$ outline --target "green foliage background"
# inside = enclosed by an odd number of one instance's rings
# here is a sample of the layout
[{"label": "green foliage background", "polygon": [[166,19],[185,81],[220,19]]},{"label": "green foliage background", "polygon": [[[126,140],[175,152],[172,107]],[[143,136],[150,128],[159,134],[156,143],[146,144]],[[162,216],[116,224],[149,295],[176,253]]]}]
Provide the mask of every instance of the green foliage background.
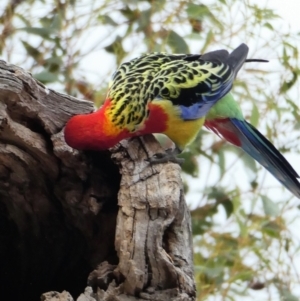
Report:
[{"label": "green foliage background", "polygon": [[[109,79],[117,65],[142,53],[155,51],[203,53],[208,50],[223,48],[232,49],[244,42],[250,46],[250,57],[269,59],[269,64],[247,64],[240,73],[234,87],[234,93],[244,110],[246,118],[269,138],[283,153],[287,154],[295,167],[299,172],[300,153],[299,142],[300,135],[299,90],[299,33],[286,29],[285,22],[273,11],[262,4],[258,5],[253,1],[225,0],[196,1],[176,0],[172,1],[102,0],[16,0],[0,2],[0,55],[5,60],[29,70],[40,81],[57,90],[94,101],[99,106],[104,100]],[[195,142],[183,155],[186,159],[184,168],[187,193],[192,210],[195,253],[195,269],[199,300],[278,300],[293,301],[299,298],[300,271],[299,238],[293,229],[300,226],[298,216],[298,202],[250,158],[203,129]]]}]

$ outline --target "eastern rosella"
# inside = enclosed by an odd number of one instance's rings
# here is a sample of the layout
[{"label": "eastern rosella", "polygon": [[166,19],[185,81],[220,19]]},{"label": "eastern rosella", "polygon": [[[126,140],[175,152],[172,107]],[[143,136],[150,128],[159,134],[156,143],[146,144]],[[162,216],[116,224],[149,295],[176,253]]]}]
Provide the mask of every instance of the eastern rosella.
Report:
[{"label": "eastern rosella", "polygon": [[300,199],[300,185],[297,179],[299,176],[290,164],[268,139],[263,136],[258,130],[244,119],[242,112],[238,104],[234,99],[231,93],[229,93],[216,103],[211,109],[206,116],[205,124],[204,125],[226,140],[241,148],[264,167],[280,182],[290,191]]},{"label": "eastern rosella", "polygon": [[172,55],[161,53],[147,54],[121,65],[114,75],[104,105],[97,111],[90,114],[73,116],[68,122],[65,128],[65,140],[72,148],[87,150],[102,150],[110,148],[123,139],[153,133],[164,133],[176,144],[177,148],[181,150],[194,139],[204,122],[204,118],[211,107],[231,90],[233,82],[238,72],[247,58],[248,48],[244,43],[229,54],[226,50],[219,50],[200,55],[188,54]]}]

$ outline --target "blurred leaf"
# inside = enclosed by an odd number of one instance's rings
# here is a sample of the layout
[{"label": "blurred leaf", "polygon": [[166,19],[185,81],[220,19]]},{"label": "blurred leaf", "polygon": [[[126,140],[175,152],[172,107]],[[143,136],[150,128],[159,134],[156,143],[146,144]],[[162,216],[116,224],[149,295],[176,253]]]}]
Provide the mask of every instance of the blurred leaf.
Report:
[{"label": "blurred leaf", "polygon": [[250,8],[253,10],[255,17],[258,21],[269,20],[277,19],[281,17],[279,15],[275,13],[273,9],[263,8],[261,8],[257,5],[249,5],[249,9]]},{"label": "blurred leaf", "polygon": [[[233,237],[231,233],[225,233],[227,232],[214,235],[211,236],[215,237],[218,241],[218,243],[224,246],[224,247],[223,251],[226,248],[230,249],[234,253],[236,253],[238,245],[238,241],[236,237]],[[228,252],[223,252],[226,253]]]},{"label": "blurred leaf", "polygon": [[285,239],[285,244],[284,248],[286,252],[289,252],[291,243],[291,239]]},{"label": "blurred leaf", "polygon": [[146,29],[149,25],[151,22],[150,20],[152,12],[152,8],[145,10],[141,12],[139,17],[138,20],[138,24],[137,31],[142,31]]},{"label": "blurred leaf", "polygon": [[200,220],[204,220],[206,217],[214,215],[217,211],[217,204],[215,203],[213,204],[207,204],[199,207],[193,210],[191,210],[191,215],[192,217]]},{"label": "blurred leaf", "polygon": [[50,59],[45,60],[45,65],[47,65],[50,72],[54,73],[60,70],[60,68],[63,64],[62,58],[61,57],[53,56],[49,58]]},{"label": "blurred leaf", "polygon": [[184,159],[184,161],[182,165],[181,166],[183,171],[190,175],[197,178],[199,170],[198,169],[198,164],[196,156],[192,153],[187,151],[179,155],[179,157]]},{"label": "blurred leaf", "polygon": [[136,5],[137,4],[139,0],[123,0],[123,2],[127,4],[131,4]]},{"label": "blurred leaf", "polygon": [[300,121],[300,114],[298,106],[290,99],[287,98],[286,101],[290,106],[292,111],[292,113],[296,121],[297,120],[299,123]]},{"label": "blurred leaf", "polygon": [[187,7],[186,11],[189,17],[198,20],[202,20],[204,15],[208,15],[210,12],[207,6],[201,4],[199,5],[192,3],[191,3],[187,5]]},{"label": "blurred leaf", "polygon": [[207,204],[203,206],[197,208],[193,210],[191,210],[192,222],[193,234],[196,235],[202,234],[206,231],[212,226],[212,222],[211,217],[212,216],[217,213],[217,204],[215,203],[213,204]]},{"label": "blurred leaf", "polygon": [[151,4],[151,8],[153,12],[158,12],[162,10],[163,10],[164,7],[166,3],[166,0],[159,0],[161,1],[153,0],[149,0],[147,1]]},{"label": "blurred leaf", "polygon": [[212,262],[207,262],[207,265],[199,265],[195,266],[195,270],[197,274],[196,276],[196,280],[200,282],[202,287],[208,285],[212,286],[215,285],[217,286],[223,283],[224,279],[224,267],[222,266],[218,266]]},{"label": "blurred leaf", "polygon": [[196,5],[198,4],[189,3],[191,4],[188,4],[186,11],[189,17],[189,18],[201,21],[206,17],[210,19],[214,25],[220,28],[224,28],[223,27],[222,23],[218,20],[218,18],[214,16],[214,15],[211,11],[206,5],[202,4]]},{"label": "blurred leaf", "polygon": [[85,99],[93,100],[93,96],[94,92],[93,88],[87,81],[83,80],[77,80],[75,83],[76,88],[78,89],[80,93],[84,96]]},{"label": "blurred leaf", "polygon": [[283,44],[285,47],[286,48],[292,51],[293,55],[294,58],[298,58],[298,50],[297,46],[294,45],[285,40],[284,39]]},{"label": "blurred leaf", "polygon": [[279,286],[279,292],[282,299],[280,300],[285,301],[299,301],[299,298],[292,294],[290,290],[287,288],[280,288]]},{"label": "blurred leaf", "polygon": [[171,47],[173,52],[176,53],[190,53],[189,48],[187,44],[183,38],[174,31],[172,30],[170,30],[168,35],[166,39],[166,43]]},{"label": "blurred leaf", "polygon": [[239,227],[240,232],[240,236],[243,237],[249,236],[248,235],[248,229],[247,224],[245,224],[237,215],[236,219]]},{"label": "blurred leaf", "polygon": [[15,16],[21,20],[26,26],[26,27],[30,27],[30,21],[28,20],[27,19],[24,15],[20,13],[20,14],[16,12],[15,15]]},{"label": "blurred leaf", "polygon": [[62,21],[61,14],[55,14],[53,18],[52,17],[51,28],[57,32],[57,31],[61,29],[62,25]]},{"label": "blurred leaf", "polygon": [[103,24],[112,25],[112,26],[116,26],[119,24],[113,20],[109,15],[105,14],[106,15],[102,15],[98,16],[98,20]]},{"label": "blurred leaf", "polygon": [[[222,267],[203,267],[203,271],[206,275],[206,276],[212,280],[214,278],[219,278],[219,277],[223,278],[224,272],[224,268]],[[221,283],[223,281],[217,281]]]},{"label": "blurred leaf", "polygon": [[268,22],[266,22],[265,24],[264,22],[264,26],[272,31],[274,31],[274,27]]},{"label": "blurred leaf", "polygon": [[58,75],[56,74],[54,74],[45,70],[46,71],[39,72],[41,73],[34,74],[34,78],[35,78],[39,81],[45,84],[57,81],[58,79]]},{"label": "blurred leaf", "polygon": [[104,48],[108,52],[116,55],[117,64],[119,65],[125,56],[126,54],[126,52],[123,47],[122,42],[123,41],[121,37],[119,36],[117,36],[114,42]]},{"label": "blurred leaf", "polygon": [[281,87],[280,88],[280,93],[284,93],[291,89],[294,86],[298,79],[298,73],[294,71],[292,71],[292,79],[289,81],[284,81]]},{"label": "blurred leaf", "polygon": [[263,206],[265,214],[271,216],[275,217],[279,215],[280,211],[278,205],[269,198],[268,196],[264,195],[260,195],[263,203]]},{"label": "blurred leaf", "polygon": [[225,201],[220,204],[224,207],[224,208],[226,212],[226,217],[229,218],[232,214],[234,210],[234,207],[232,201],[228,199],[228,200]]},{"label": "blurred leaf", "polygon": [[246,281],[247,281],[247,282],[252,280],[253,278],[253,270],[252,272],[249,268],[249,270],[243,270],[242,272],[238,272],[237,274],[232,277],[231,281],[233,281],[233,282],[237,280]]},{"label": "blurred leaf", "polygon": [[220,149],[221,150],[217,152],[219,165],[220,169],[220,175],[222,178],[225,172],[225,155],[224,150]]},{"label": "blurred leaf", "polygon": [[193,32],[197,34],[198,35],[201,31],[202,33],[203,28],[202,27],[202,21],[192,18],[190,18],[189,21],[190,25],[191,24]]},{"label": "blurred leaf", "polygon": [[[215,207],[216,207],[221,204],[224,208],[226,212],[227,218],[229,218],[233,212],[234,210],[234,206],[230,197],[229,198],[229,194],[221,187],[213,187],[206,190],[208,199],[215,199],[216,201]],[[214,214],[216,212],[215,210]]]},{"label": "blurred leaf", "polygon": [[259,113],[258,108],[254,102],[253,105],[251,114],[250,121],[250,122],[253,126],[257,127],[260,114],[259,116]]},{"label": "blurred leaf", "polygon": [[209,45],[210,45],[214,38],[214,35],[212,30],[209,30],[207,36],[206,34],[206,38],[203,46],[201,50],[201,53],[205,53]]},{"label": "blurred leaf", "polygon": [[192,218],[192,231],[194,236],[197,235],[201,235],[210,229],[212,225],[212,223],[211,221],[203,220]]},{"label": "blurred leaf", "polygon": [[268,222],[264,223],[262,227],[262,231],[271,237],[276,238],[280,238],[280,233],[282,229],[278,224],[277,222],[273,221],[272,222]]},{"label": "blurred leaf", "polygon": [[140,11],[137,9],[132,9],[128,6],[127,6],[119,11],[127,18],[131,21],[137,20],[138,19],[140,15]]},{"label": "blurred leaf", "polygon": [[[52,17],[46,16],[44,17],[42,17],[39,21],[41,24],[43,28],[47,28],[51,27],[52,19]],[[29,25],[28,27],[30,27]]]},{"label": "blurred leaf", "polygon": [[288,65],[289,57],[287,54],[286,48],[284,45],[283,50],[282,58],[283,62],[284,65]]},{"label": "blurred leaf", "polygon": [[28,42],[21,40],[21,41],[23,45],[26,50],[27,54],[32,57],[36,60],[38,61],[43,58],[43,54],[39,51],[37,47],[35,47],[31,46]]},{"label": "blurred leaf", "polygon": [[222,187],[211,187],[207,189],[206,194],[207,192],[208,199],[215,199],[219,202],[224,201],[228,199],[227,193],[225,191]]},{"label": "blurred leaf", "polygon": [[52,28],[47,28],[29,27],[22,27],[24,28],[19,28],[19,30],[26,31],[28,33],[34,34],[42,37],[46,39],[51,39],[50,36],[50,35],[54,33],[56,31]]}]

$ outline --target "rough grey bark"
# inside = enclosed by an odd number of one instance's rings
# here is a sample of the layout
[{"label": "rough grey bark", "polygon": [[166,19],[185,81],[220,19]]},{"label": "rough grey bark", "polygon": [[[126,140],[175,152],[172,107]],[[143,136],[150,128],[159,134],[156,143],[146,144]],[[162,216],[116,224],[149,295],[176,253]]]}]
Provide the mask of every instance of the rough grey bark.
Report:
[{"label": "rough grey bark", "polygon": [[[152,165],[146,159],[163,151],[152,136],[148,136],[124,141],[109,152],[78,152],[65,145],[62,130],[66,122],[72,115],[92,112],[94,108],[92,103],[56,92],[35,81],[30,74],[19,68],[0,61],[0,249],[0,295],[5,300],[37,300],[43,292],[41,300],[72,300],[78,297],[77,301],[98,300],[194,300],[195,290],[193,277],[191,229],[189,212],[185,204],[179,166],[172,163]],[[12,290],[17,283],[18,289]],[[71,292],[57,293],[64,290]],[[85,289],[87,281],[89,286]]]}]

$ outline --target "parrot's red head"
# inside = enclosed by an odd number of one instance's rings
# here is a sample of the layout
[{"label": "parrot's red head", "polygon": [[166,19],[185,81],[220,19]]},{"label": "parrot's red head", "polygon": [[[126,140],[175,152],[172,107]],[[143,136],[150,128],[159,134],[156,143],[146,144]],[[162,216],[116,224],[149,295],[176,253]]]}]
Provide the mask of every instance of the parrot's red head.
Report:
[{"label": "parrot's red head", "polygon": [[128,130],[119,128],[114,125],[107,116],[107,109],[110,105],[110,101],[106,101],[104,105],[96,112],[89,114],[81,115],[77,115],[71,118],[67,123],[64,131],[65,139],[66,143],[70,146],[76,149],[81,150],[104,150],[114,146],[116,144],[121,140],[130,137]]},{"label": "parrot's red head", "polygon": [[167,128],[167,121],[168,117],[161,105],[155,105],[151,103],[148,105],[149,113],[147,118],[139,129],[131,132],[126,125],[118,126],[112,121],[111,101],[108,99],[98,111],[90,114],[82,115],[77,115],[73,117],[67,122],[64,133],[65,135],[65,140],[68,145],[79,150],[105,150],[112,147],[122,140],[127,138],[153,133],[163,133]]}]

